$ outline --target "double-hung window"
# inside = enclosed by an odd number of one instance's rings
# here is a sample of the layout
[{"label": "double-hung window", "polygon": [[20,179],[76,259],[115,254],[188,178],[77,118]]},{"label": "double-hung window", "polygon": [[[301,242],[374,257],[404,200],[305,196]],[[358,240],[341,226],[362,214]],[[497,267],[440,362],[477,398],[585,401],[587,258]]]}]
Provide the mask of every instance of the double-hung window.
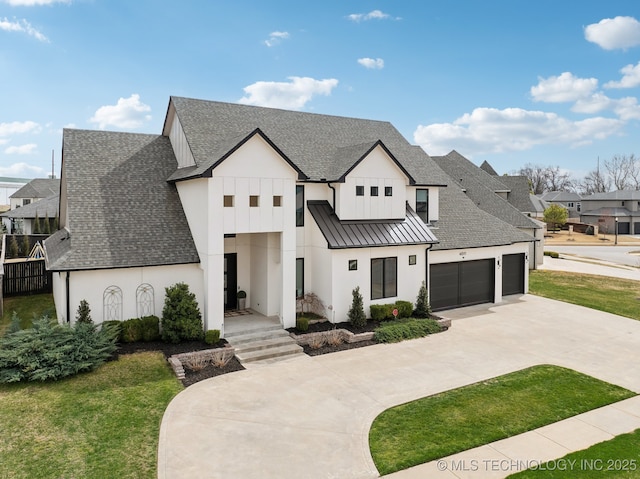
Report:
[{"label": "double-hung window", "polygon": [[397,296],[397,257],[389,257],[387,258],[377,258],[371,260],[371,299],[377,299],[393,297]]}]

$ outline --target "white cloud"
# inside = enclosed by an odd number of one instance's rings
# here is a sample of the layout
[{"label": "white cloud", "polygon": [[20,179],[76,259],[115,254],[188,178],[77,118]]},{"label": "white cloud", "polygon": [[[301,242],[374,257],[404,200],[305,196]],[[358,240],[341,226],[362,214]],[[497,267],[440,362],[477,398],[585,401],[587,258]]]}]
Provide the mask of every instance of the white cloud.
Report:
[{"label": "white cloud", "polygon": [[[377,20],[392,19],[391,15],[384,13],[380,10],[374,10],[365,14],[361,13],[348,15],[347,18],[352,21],[357,22],[372,20]],[[399,17],[392,18],[396,20],[402,19]]]},{"label": "white cloud", "polygon": [[5,154],[15,154],[22,155],[33,154],[37,148],[37,144],[30,143],[32,144],[28,144],[17,146],[13,146],[7,147],[4,151]]},{"label": "white cloud", "polygon": [[361,58],[357,60],[358,63],[366,68],[371,69],[380,69],[384,68],[384,60],[380,58],[375,59],[369,58]]},{"label": "white cloud", "polygon": [[600,92],[597,92],[588,97],[578,99],[571,109],[574,112],[586,114],[594,114],[604,110],[612,108],[613,104],[613,100]]},{"label": "white cloud", "polygon": [[16,134],[33,133],[38,133],[42,130],[38,123],[31,121],[27,121],[21,122],[15,121],[10,123],[0,123],[0,137],[4,137],[9,136]]},{"label": "white cloud", "polygon": [[15,163],[7,167],[0,166],[0,176],[15,177],[22,178],[26,178],[43,177],[50,173],[39,167],[20,162],[21,163]]},{"label": "white cloud", "polygon": [[45,42],[49,42],[48,38],[43,34],[33,27],[25,19],[19,20],[9,21],[6,17],[0,19],[0,29],[9,32],[15,32],[24,33],[35,38],[40,41]]},{"label": "white cloud", "polygon": [[299,77],[293,76],[288,78],[291,82],[270,82],[260,81],[248,86],[243,89],[246,95],[239,100],[239,103],[261,106],[289,109],[300,109],[304,107],[306,103],[310,101],[314,95],[323,95],[328,96],[338,83],[338,79],[329,79],[317,80],[307,77]]},{"label": "white cloud", "polygon": [[30,6],[51,5],[57,3],[62,3],[67,4],[71,3],[71,0],[4,0],[4,2],[12,6]]},{"label": "white cloud", "polygon": [[269,34],[269,38],[266,40],[264,42],[266,46],[270,47],[274,46],[278,44],[283,40],[288,39],[291,35],[287,32],[274,31]]},{"label": "white cloud", "polygon": [[128,98],[119,98],[116,105],[107,105],[100,107],[89,121],[89,122],[98,124],[99,129],[104,129],[109,126],[125,129],[136,129],[143,125],[144,122],[151,120],[151,115],[147,114],[151,111],[151,107],[141,102],[139,94],[133,94]]},{"label": "white cloud", "polygon": [[595,43],[606,50],[621,49],[625,49],[640,45],[640,23],[635,18],[626,16],[618,16],[612,19],[608,18],[604,19],[597,23],[588,25],[584,30],[586,40]]},{"label": "white cloud", "polygon": [[446,154],[453,149],[464,152],[468,155],[528,150],[538,145],[553,144],[565,144],[576,146],[590,143],[595,139],[603,139],[619,132],[624,124],[621,120],[598,117],[577,121],[572,121],[558,116],[557,114],[539,111],[530,111],[517,108],[509,108],[502,110],[490,108],[477,108],[472,113],[464,115],[453,122],[427,125],[419,125],[414,134],[414,141],[424,148],[429,154],[436,155]]},{"label": "white cloud", "polygon": [[607,82],[604,86],[604,88],[631,88],[636,87],[640,85],[640,62],[635,66],[631,64],[624,66],[620,71],[623,75],[619,82],[613,81]]},{"label": "white cloud", "polygon": [[565,102],[572,102],[589,96],[598,87],[598,80],[594,78],[578,78],[574,76],[569,72],[565,72],[558,76],[552,76],[548,78],[539,78],[539,84],[530,88],[530,92],[534,101],[538,101],[554,103]]}]

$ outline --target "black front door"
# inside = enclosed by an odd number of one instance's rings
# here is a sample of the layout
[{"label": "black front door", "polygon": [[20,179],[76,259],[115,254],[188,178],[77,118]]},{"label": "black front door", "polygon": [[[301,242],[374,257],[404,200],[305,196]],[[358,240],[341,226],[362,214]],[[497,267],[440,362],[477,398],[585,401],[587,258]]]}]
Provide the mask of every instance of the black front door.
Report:
[{"label": "black front door", "polygon": [[233,309],[237,309],[237,253],[224,254],[224,296],[225,310]]}]

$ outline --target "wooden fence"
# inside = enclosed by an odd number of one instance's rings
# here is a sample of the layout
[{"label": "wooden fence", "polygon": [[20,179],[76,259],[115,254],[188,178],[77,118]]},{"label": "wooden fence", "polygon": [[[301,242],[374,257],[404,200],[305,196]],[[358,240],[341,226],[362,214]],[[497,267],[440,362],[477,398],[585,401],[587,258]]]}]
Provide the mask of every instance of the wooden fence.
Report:
[{"label": "wooden fence", "polygon": [[46,270],[44,258],[35,260],[30,260],[10,262],[5,262],[3,266],[4,271],[3,280],[3,293],[4,297],[25,295],[29,294],[48,293],[52,293],[52,273]]}]

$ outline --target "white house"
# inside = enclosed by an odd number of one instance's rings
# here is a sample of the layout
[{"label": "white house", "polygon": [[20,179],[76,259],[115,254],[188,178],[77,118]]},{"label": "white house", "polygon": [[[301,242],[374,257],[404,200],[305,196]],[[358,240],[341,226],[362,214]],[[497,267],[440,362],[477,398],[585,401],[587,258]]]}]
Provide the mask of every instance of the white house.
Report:
[{"label": "white house", "polygon": [[345,320],[355,286],[359,286],[368,312],[369,305],[404,300],[414,301],[422,281],[427,281],[434,309],[501,300],[505,294],[526,292],[528,285],[528,250],[533,237],[477,207],[421,148],[410,145],[390,123],[183,98],[171,97],[162,135],[150,135],[80,130],[64,130],[60,204],[60,230],[45,242],[48,266],[54,273],[54,295],[58,317],[71,321],[81,299],[88,300],[96,321],[162,313],[164,288],[178,282],[187,283],[199,302],[206,329],[224,330],[224,310],[237,308],[237,291],[246,291],[248,308],[265,315],[278,317],[284,327],[295,326],[296,296],[313,291],[324,303],[326,317],[336,322]]}]

